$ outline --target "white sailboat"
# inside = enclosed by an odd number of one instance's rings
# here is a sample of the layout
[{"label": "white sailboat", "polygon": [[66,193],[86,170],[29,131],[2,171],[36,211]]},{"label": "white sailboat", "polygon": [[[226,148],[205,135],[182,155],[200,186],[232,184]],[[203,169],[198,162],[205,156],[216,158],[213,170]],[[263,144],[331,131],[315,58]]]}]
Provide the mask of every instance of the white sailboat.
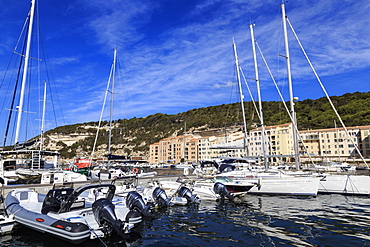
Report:
[{"label": "white sailboat", "polygon": [[[336,193],[354,195],[370,195],[370,176],[350,175],[339,174],[335,175],[331,174],[318,175],[321,177],[318,192],[321,193]],[[294,35],[296,38],[309,64],[326,96],[334,112],[338,118],[348,136],[350,136],[340,116],[334,106],[329,96],[316,72],[312,64],[299,40],[297,35],[285,14],[285,9],[284,4],[282,4],[283,20],[285,24],[284,28],[286,33],[286,22],[289,23]],[[356,144],[353,143],[358,153],[367,167],[367,164]],[[295,138],[295,146],[298,151],[298,142]],[[291,103],[293,100],[293,96],[291,93]],[[295,114],[293,114],[293,119],[295,119]],[[349,139],[353,142],[352,138]]]},{"label": "white sailboat", "polygon": [[[36,2],[31,0],[31,6],[30,11],[28,17],[28,29],[26,46],[25,53],[23,56],[23,70],[20,95],[19,99],[19,103],[16,110],[14,110],[17,114],[17,120],[13,151],[4,151],[0,152],[1,160],[1,165],[2,173],[5,179],[17,179],[16,169],[20,168],[33,169],[39,169],[48,168],[47,163],[41,159],[42,156],[47,155],[60,155],[56,152],[47,152],[39,150],[32,149],[34,145],[39,144],[35,141],[31,142],[32,143],[19,144],[20,130],[21,132],[22,115],[24,111],[24,101],[26,84],[28,76],[31,41],[31,37],[32,33]],[[5,131],[4,145],[5,147],[8,133]],[[25,159],[24,156],[31,156],[31,158]],[[8,130],[10,121],[9,119],[7,129]],[[8,156],[13,156],[10,158],[5,158]],[[13,112],[13,109],[9,110]]]},{"label": "white sailboat", "polygon": [[[5,130],[3,149],[0,153],[0,166],[1,172],[6,182],[14,182],[20,178],[26,178],[30,176],[35,176],[40,178],[45,172],[49,174],[40,179],[45,183],[54,183],[53,176],[58,169],[59,174],[63,172],[58,166],[59,152],[49,151],[43,149],[43,141],[44,123],[46,103],[46,81],[44,84],[44,92],[42,112],[41,140],[33,140],[27,143],[19,143],[21,134],[27,128],[22,123],[22,115],[26,112],[30,113],[28,109],[24,109],[25,104],[26,88],[29,81],[29,77],[28,73],[31,68],[29,61],[31,57],[31,41],[35,16],[36,0],[32,0],[30,9],[27,20],[28,24],[27,33],[25,36],[26,45],[24,54],[19,53],[14,50],[14,53],[20,56],[20,63],[19,67],[22,68],[21,81],[18,106],[14,107],[17,91],[18,79],[15,84],[11,106],[9,113],[9,118]],[[6,145],[12,118],[12,111],[17,113],[15,132],[15,137],[13,143],[13,150],[3,151]],[[86,181],[86,178],[67,175],[63,180],[70,180],[67,182]],[[50,178],[49,182],[46,178]],[[52,157],[47,160],[47,157]]]},{"label": "white sailboat", "polygon": [[[319,182],[319,178],[309,177],[294,177],[278,172],[269,172],[265,147],[265,141],[263,137],[262,146],[263,144],[263,154],[265,171],[252,171],[249,169],[242,169],[229,171],[216,175],[216,177],[227,176],[233,178],[236,182],[240,181],[253,183],[259,185],[253,187],[248,193],[264,194],[287,195],[298,195],[313,196],[317,195]],[[255,73],[257,85],[259,105],[259,115],[263,129],[264,127],[259,80],[257,62],[255,48],[255,40],[253,30],[253,25],[250,25],[250,30],[252,43],[252,47],[255,67]],[[236,47],[235,42],[233,45],[236,63],[236,68],[239,72],[239,64],[237,56]],[[240,85],[240,77],[238,77],[238,82]]]},{"label": "white sailboat", "polygon": [[[349,175],[339,174],[335,175],[329,174],[313,174],[305,173],[305,174],[301,172],[301,176],[309,177],[320,178],[319,183],[318,193],[337,193],[355,195],[369,195],[370,187],[370,176]],[[296,38],[315,75],[328,99],[333,109],[340,121],[344,129],[346,130],[344,124],[335,108],[330,99],[322,83],[312,65],[310,61],[290,23],[285,13],[285,8],[283,3],[281,6],[282,10],[282,14],[284,31],[284,37],[286,52],[285,56],[287,63],[288,78],[290,98],[290,104],[291,108],[288,113],[292,121],[294,144],[296,166],[297,170],[300,167],[298,145],[298,140],[299,136],[297,135],[298,131],[296,121],[294,107],[294,99],[293,95],[291,75],[290,70],[290,59],[288,42],[286,26],[286,23],[289,23]],[[357,148],[358,153],[362,158],[365,164],[367,165],[361,154]],[[289,175],[294,175],[298,176],[297,172]]]},{"label": "white sailboat", "polygon": [[[93,160],[98,139],[106,103],[109,94],[111,94],[110,101],[109,125],[108,144],[108,149],[107,162],[89,171],[91,179],[100,180],[113,179],[128,176],[137,176],[142,178],[147,177],[153,177],[157,175],[157,172],[147,172],[142,169],[147,162],[133,161],[128,160],[128,157],[126,156],[115,155],[111,154],[111,142],[112,138],[113,118],[113,108],[115,89],[115,78],[118,71],[117,68],[117,49],[114,49],[114,53],[113,60],[108,80],[103,103],[97,130],[96,133],[93,148],[91,154],[90,160]],[[134,167],[131,169],[128,167]]]}]

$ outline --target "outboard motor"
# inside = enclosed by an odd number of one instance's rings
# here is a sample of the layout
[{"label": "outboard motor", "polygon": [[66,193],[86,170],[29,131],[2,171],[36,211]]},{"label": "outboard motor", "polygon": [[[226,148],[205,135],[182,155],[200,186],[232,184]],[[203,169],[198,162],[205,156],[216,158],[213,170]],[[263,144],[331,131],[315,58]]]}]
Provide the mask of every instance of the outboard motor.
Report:
[{"label": "outboard motor", "polygon": [[[115,207],[112,202],[102,197],[93,203],[92,208],[95,219],[99,225],[104,228],[104,233],[110,233],[114,230],[119,236],[124,236],[124,234],[129,232],[129,229],[125,229],[125,223],[116,217],[115,211]],[[134,211],[130,211],[127,215],[125,219],[127,223],[135,225],[141,222],[141,216],[139,212]]]},{"label": "outboard motor", "polygon": [[231,200],[235,199],[233,198],[235,197],[231,195],[231,194],[227,189],[225,185],[219,182],[216,182],[214,185],[214,191],[215,193],[220,195],[222,200],[226,199],[224,198],[226,197]]},{"label": "outboard motor", "polygon": [[189,188],[188,188],[184,186],[183,186],[179,189],[178,194],[181,198],[182,197],[186,198],[188,202],[189,204],[189,202],[194,203],[200,203],[200,199],[195,195],[193,195]]},{"label": "outboard motor", "polygon": [[131,210],[135,210],[142,214],[144,216],[152,216],[151,211],[149,206],[147,206],[139,193],[135,191],[130,191],[132,192],[129,192],[126,198],[126,203],[127,207]]},{"label": "outboard motor", "polygon": [[158,205],[159,207],[164,206],[172,206],[174,205],[167,196],[165,192],[162,188],[158,187],[156,188],[155,188],[152,195],[154,200]]}]

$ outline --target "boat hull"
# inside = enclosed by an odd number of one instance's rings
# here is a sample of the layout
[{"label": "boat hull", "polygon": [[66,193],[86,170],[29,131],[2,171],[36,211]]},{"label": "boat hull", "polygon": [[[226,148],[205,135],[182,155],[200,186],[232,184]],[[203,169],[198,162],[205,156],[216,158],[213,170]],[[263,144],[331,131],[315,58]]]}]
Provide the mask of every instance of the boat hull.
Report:
[{"label": "boat hull", "polygon": [[[89,239],[91,234],[89,227],[85,224],[80,222],[71,222],[70,219],[62,220],[51,216],[47,214],[38,213],[33,211],[28,210],[21,206],[20,202],[14,193],[21,193],[20,198],[29,201],[31,197],[38,196],[37,193],[31,190],[23,190],[21,191],[14,191],[8,194],[5,200],[6,210],[9,215],[13,215],[16,222],[33,229],[43,233],[48,233],[54,236],[75,244],[79,244]],[[43,198],[39,197],[37,200],[41,203]]]},{"label": "boat hull", "polygon": [[10,216],[11,217],[4,215],[0,215],[0,235],[4,235],[10,233],[12,231],[15,222],[14,217]]},{"label": "boat hull", "polygon": [[255,180],[254,182],[259,183],[259,186],[252,187],[249,193],[256,194],[286,195],[311,196],[316,196],[318,192],[319,182],[319,178],[307,177],[294,177],[290,178],[276,178]]},{"label": "boat hull", "polygon": [[318,193],[330,193],[339,194],[360,195],[370,195],[370,176],[352,175],[328,175],[320,178],[319,189]]}]

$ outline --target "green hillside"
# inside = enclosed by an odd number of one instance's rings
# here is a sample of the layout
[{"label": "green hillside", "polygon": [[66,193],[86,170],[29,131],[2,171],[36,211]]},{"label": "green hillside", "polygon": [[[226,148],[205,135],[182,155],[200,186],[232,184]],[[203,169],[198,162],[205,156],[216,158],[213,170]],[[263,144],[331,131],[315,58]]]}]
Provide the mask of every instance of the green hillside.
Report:
[{"label": "green hillside", "polygon": [[[112,144],[123,144],[128,147],[123,149],[126,155],[134,155],[138,153],[147,153],[149,150],[149,145],[174,134],[181,135],[184,131],[185,122],[187,131],[201,130],[220,129],[231,126],[243,126],[240,103],[234,103],[232,104],[214,106],[190,110],[186,112],[173,115],[163,114],[159,113],[142,118],[120,119],[115,121],[116,126],[112,131]],[[329,128],[334,127],[334,121],[339,122],[326,97],[315,100],[305,100],[296,102],[295,108],[297,113],[298,128],[301,130],[306,129],[310,129]],[[357,93],[350,93],[340,96],[335,96],[331,98],[337,110],[347,127],[352,126],[370,125],[370,92],[366,93],[355,92]],[[70,133],[90,134],[91,136],[77,142],[68,148],[64,143],[59,142],[57,146],[64,147],[59,150],[64,158],[71,158],[77,155],[75,150],[79,148],[90,153],[93,145],[96,130],[92,128],[86,130],[83,126],[97,126],[98,122],[92,122],[80,124],[62,126],[46,132],[46,134],[72,134]],[[275,125],[290,122],[288,115],[284,109],[283,102],[262,102],[265,125]],[[247,128],[251,129],[259,124],[259,121],[252,102],[245,102]],[[108,131],[100,131],[98,144],[107,144]],[[108,122],[104,122],[102,126],[107,126]]]}]

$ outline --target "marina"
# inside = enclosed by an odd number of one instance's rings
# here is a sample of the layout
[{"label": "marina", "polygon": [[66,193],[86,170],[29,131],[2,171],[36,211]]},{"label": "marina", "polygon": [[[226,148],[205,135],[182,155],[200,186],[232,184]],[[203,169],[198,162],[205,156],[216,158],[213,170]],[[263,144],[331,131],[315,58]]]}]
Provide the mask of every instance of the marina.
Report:
[{"label": "marina", "polygon": [[[46,13],[49,39],[54,40],[54,18],[44,2],[39,9],[37,0],[31,0],[29,11],[13,52],[16,59],[9,63],[0,87],[6,112],[1,111],[3,143],[0,153],[0,246],[104,246],[365,246],[370,245],[370,200],[370,126],[367,121],[369,100],[368,93],[347,93],[340,97],[329,95],[311,62],[329,55],[332,47],[315,54],[309,47],[310,59],[301,42],[301,36],[310,46],[317,41],[294,29],[286,12],[284,0],[280,5],[279,18],[256,27],[255,23],[249,23],[250,36],[242,40],[238,55],[236,39],[241,39],[243,27],[220,25],[217,21],[207,24],[211,14],[222,15],[212,3],[186,3],[193,8],[178,20],[168,21],[177,28],[160,34],[147,32],[140,36],[140,30],[151,29],[145,22],[160,22],[155,15],[141,18],[149,12],[140,6],[141,13],[124,16],[136,3],[122,9],[115,3],[101,3],[98,7],[116,14],[106,18],[90,15],[97,22],[74,22],[73,27],[81,26],[77,33],[89,26],[101,35],[101,39],[85,34],[97,46],[116,43],[104,95],[101,81],[103,70],[108,74],[105,51],[86,46],[88,50],[76,49],[68,58],[59,40],[53,43],[58,52],[54,65],[68,64],[90,54],[91,61],[85,63],[83,70],[73,73],[70,65],[56,87],[63,92],[63,105],[69,108],[67,116],[82,124],[66,124],[64,117],[47,111],[48,102],[57,98],[50,87],[48,66],[41,73],[41,64],[47,60],[40,33],[39,10]],[[116,111],[135,104],[144,105],[157,113],[142,118],[119,116]],[[180,47],[161,50],[163,56],[143,44],[150,40],[158,48],[179,46],[170,42],[172,34],[181,36],[182,28],[192,30]],[[304,7],[293,3],[289,14],[302,30],[310,15],[299,16]],[[218,26],[211,36],[218,44],[207,41],[207,46],[214,48],[204,53],[195,49],[212,25]],[[248,10],[252,5],[228,3],[236,8],[229,11],[237,17],[222,22],[239,22],[245,18],[237,13],[242,9],[250,14],[262,12]],[[200,99],[195,109],[173,115],[161,114],[174,105],[191,105]],[[204,31],[195,36],[196,29],[187,26],[185,22],[212,6],[195,24]],[[309,94],[315,78],[325,97],[300,101],[298,97],[318,97],[319,93]],[[221,29],[236,35],[232,40],[232,51],[217,34]],[[235,87],[238,102],[225,105],[226,88]],[[295,60],[300,51],[314,74],[310,80],[302,63]],[[275,102],[265,80],[271,78],[281,102]],[[205,64],[221,79],[201,78]],[[251,41],[253,64],[244,57],[246,41]],[[71,13],[81,11],[72,3],[60,16],[59,22]],[[281,62],[271,56],[277,48],[287,71],[281,74]],[[187,87],[192,97],[171,88],[180,88],[176,80]],[[191,63],[183,61],[179,52],[189,51]],[[135,91],[135,103],[128,103],[129,90]],[[247,88],[252,102],[245,102],[244,84]],[[271,67],[278,67],[279,80],[272,75]],[[97,9],[93,1],[80,9]],[[172,99],[158,108],[157,103],[167,97]],[[179,66],[183,72],[173,74],[169,70]],[[247,63],[250,71],[244,74],[241,63]],[[157,67],[140,67],[148,60]],[[103,100],[98,123],[97,104]],[[259,72],[260,59],[266,68],[264,73]],[[158,7],[152,9],[168,7],[166,3],[159,0]],[[170,16],[171,6],[166,15],[158,11],[161,18]],[[265,46],[270,47],[266,58],[262,51]],[[252,75],[252,91],[246,78]],[[294,37],[297,42],[295,49],[289,40]],[[54,115],[55,129],[48,121]],[[325,66],[334,64],[333,60],[326,60]],[[258,107],[254,100],[253,93],[257,93]],[[64,121],[64,126],[58,126],[57,119]],[[159,85],[150,84],[161,77]],[[208,61],[208,55],[219,54]],[[304,84],[309,85],[310,90],[302,89]],[[78,91],[79,101],[72,94]],[[77,37],[74,28],[70,35]],[[135,19],[143,22],[138,27]],[[265,18],[256,18],[261,24]],[[131,25],[120,26],[121,21]],[[169,58],[165,68],[164,57]],[[337,70],[334,66],[325,72]],[[270,101],[261,101],[268,95]],[[197,70],[189,69],[196,64]]]},{"label": "marina", "polygon": [[[360,196],[336,194],[323,194],[319,193],[315,196],[276,195],[247,193],[237,200],[209,200],[203,197],[198,203],[182,204],[158,207],[151,210],[151,217],[143,217],[139,230],[132,233],[123,238],[114,234],[109,237],[103,237],[82,242],[77,246],[208,246],[217,244],[217,246],[243,246],[247,245],[274,246],[290,245],[309,246],[316,245],[335,246],[356,246],[370,244],[370,239],[367,235],[370,223],[366,216],[370,211],[368,206],[369,196]],[[2,235],[0,243],[3,246],[59,246],[69,246],[69,241],[64,241],[49,234],[47,238],[41,236],[39,232],[32,229],[27,230],[22,224],[16,223],[13,229],[10,233]],[[180,177],[184,180],[183,169],[162,168],[154,170],[159,174],[153,178],[140,178],[135,183],[137,188],[148,185],[153,181],[159,181],[176,183]],[[4,195],[14,189],[28,188],[46,195],[52,189],[52,185],[33,184],[35,185],[21,185],[3,186]],[[124,185],[127,189],[127,182],[116,180],[117,189]],[[106,184],[113,180],[107,180],[98,182],[91,180],[93,185]],[[196,175],[188,175],[185,179],[194,180],[199,180]],[[87,183],[77,182],[72,186],[77,188]],[[168,195],[170,190],[164,189]],[[195,188],[192,195],[196,196]],[[342,245],[342,241],[346,241],[346,244]],[[177,243],[181,239],[181,244]]]},{"label": "marina", "polygon": [[[210,246],[214,245],[221,246],[337,246],[365,246],[370,243],[370,239],[368,235],[370,222],[367,216],[370,212],[368,206],[369,198],[338,195],[320,195],[316,197],[304,197],[264,196],[248,195],[243,203],[239,204],[226,203],[222,204],[203,200],[198,206],[181,206],[158,210],[153,219],[144,222],[143,232],[126,240],[118,239],[107,240],[104,244],[97,240],[91,240],[78,246]],[[45,238],[43,234],[20,226],[10,235],[3,236],[0,242],[2,246],[69,246],[66,242],[53,238]]]}]

